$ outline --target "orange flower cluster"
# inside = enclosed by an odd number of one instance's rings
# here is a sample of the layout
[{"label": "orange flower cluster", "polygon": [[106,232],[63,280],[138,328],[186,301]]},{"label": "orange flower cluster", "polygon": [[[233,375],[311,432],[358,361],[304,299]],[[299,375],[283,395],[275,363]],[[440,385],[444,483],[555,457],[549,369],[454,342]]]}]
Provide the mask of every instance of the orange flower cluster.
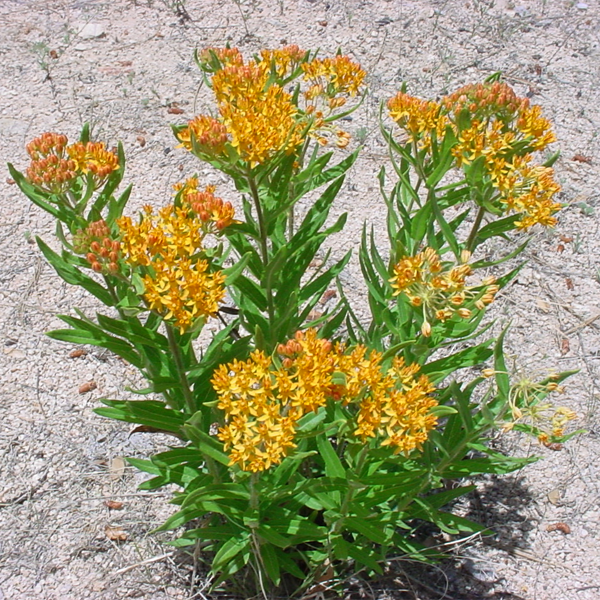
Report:
[{"label": "orange flower cluster", "polygon": [[118,159],[115,153],[106,150],[104,144],[89,142],[85,144],[79,142],[68,146],[68,139],[65,135],[53,133],[44,133],[26,146],[32,161],[27,171],[27,177],[31,183],[46,191],[59,194],[67,191],[78,176],[92,173],[96,189],[101,186],[108,175],[119,168]]},{"label": "orange flower cluster", "polygon": [[203,244],[203,222],[198,216],[187,208],[170,205],[159,210],[158,215],[154,215],[152,207],[145,206],[139,223],[134,224],[130,217],[122,217],[117,221],[121,234],[121,248],[125,261],[132,267],[140,266],[148,268],[143,280],[145,289],[144,297],[150,309],[160,314],[166,319],[172,319],[182,333],[191,327],[198,318],[214,315],[225,294],[224,284],[225,278],[221,271],[210,272],[208,260],[202,258]]},{"label": "orange flower cluster", "polygon": [[174,186],[177,191],[182,190],[182,206],[187,206],[198,215],[203,225],[203,230],[205,234],[210,233],[216,234],[224,229],[233,223],[235,214],[235,210],[230,202],[225,202],[220,198],[214,196],[215,186],[208,186],[202,191],[198,189],[198,180],[195,176],[188,179],[183,183]]},{"label": "orange flower cluster", "polygon": [[423,323],[421,329],[422,334],[427,337],[431,335],[431,322],[436,321],[444,322],[456,315],[464,319],[470,318],[473,311],[464,305],[471,302],[477,309],[482,310],[493,301],[499,289],[493,277],[485,279],[480,286],[466,286],[466,278],[474,272],[468,264],[471,253],[463,251],[460,264],[450,265],[442,263],[439,255],[433,248],[427,248],[416,255],[403,258],[394,266],[394,277],[389,281],[395,290],[394,295],[405,294],[409,299],[412,305],[423,309]]},{"label": "orange flower cluster", "polygon": [[440,103],[426,101],[401,93],[388,102],[389,114],[407,134],[411,142],[418,142],[420,149],[431,147],[432,136],[441,141],[447,126],[451,126],[457,141],[452,149],[458,167],[463,167],[482,157],[489,182],[501,192],[497,199],[504,211],[522,214],[515,227],[525,230],[536,224],[552,227],[557,220],[552,216],[561,206],[551,198],[561,189],[553,178],[553,170],[529,166],[533,152],[542,150],[555,140],[549,120],[542,116],[541,106],[531,106],[528,98],[519,98],[508,84],[496,83],[470,84],[443,98]]},{"label": "orange flower cluster", "polygon": [[435,389],[426,376],[416,377],[419,368],[415,365],[406,367],[401,358],[396,358],[387,372],[382,370],[382,355],[375,351],[368,352],[364,346],[358,346],[348,354],[342,345],[319,339],[315,328],[296,334],[295,338],[278,347],[279,359],[275,361],[260,351],[254,351],[246,362],[237,361],[217,367],[211,382],[218,396],[218,407],[225,413],[225,423],[218,434],[230,456],[231,464],[236,464],[246,471],[258,472],[279,464],[293,446],[298,420],[303,416],[324,406],[329,399],[357,406],[355,435],[365,442],[370,438],[382,438],[381,445],[393,446],[397,452],[407,453],[420,447],[437,421],[431,410],[437,403],[430,395]]},{"label": "orange flower cluster", "polygon": [[85,230],[79,229],[73,238],[73,243],[74,251],[79,254],[85,254],[88,261],[92,269],[97,272],[107,274],[114,274],[119,272],[119,260],[121,257],[120,242],[112,237],[110,230],[105,221],[101,220],[90,223]]},{"label": "orange flower cluster", "polygon": [[197,153],[202,156],[211,157],[219,156],[224,154],[226,149],[226,145],[229,139],[227,128],[219,121],[213,117],[205,115],[200,115],[188,122],[188,126],[180,131],[177,135],[179,140],[186,149]]},{"label": "orange flower cluster", "polygon": [[30,182],[46,191],[59,194],[68,189],[73,181],[77,176],[77,165],[65,153],[68,140],[65,135],[48,132],[33,140],[25,147],[32,160],[26,174]]}]

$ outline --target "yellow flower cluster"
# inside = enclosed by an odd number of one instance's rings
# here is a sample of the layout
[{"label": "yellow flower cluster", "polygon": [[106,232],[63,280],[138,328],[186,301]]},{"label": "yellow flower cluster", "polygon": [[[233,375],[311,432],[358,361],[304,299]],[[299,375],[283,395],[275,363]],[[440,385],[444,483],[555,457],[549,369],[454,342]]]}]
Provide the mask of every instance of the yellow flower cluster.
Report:
[{"label": "yellow flower cluster", "polygon": [[[177,133],[178,139],[186,148],[195,152],[205,159],[226,156],[228,144],[236,150],[240,158],[252,167],[261,164],[282,152],[291,154],[303,143],[307,135],[313,136],[323,145],[329,143],[329,136],[334,135],[339,148],[349,144],[349,134],[332,125],[317,104],[318,97],[325,101],[330,115],[333,110],[344,105],[348,97],[357,95],[366,73],[346,56],[322,59],[310,58],[310,53],[292,44],[280,49],[261,51],[260,56],[246,64],[237,48],[209,48],[200,54],[200,67],[212,76],[212,87],[218,107],[219,117],[199,115]],[[285,85],[300,76],[311,85],[304,95],[307,102],[306,110],[301,111],[292,95],[284,89]]]},{"label": "yellow flower cluster", "polygon": [[400,91],[396,96],[388,100],[388,109],[393,120],[407,133],[410,142],[417,142],[420,149],[431,147],[432,136],[435,132],[437,140],[442,138],[449,122],[446,116],[441,113],[441,107],[437,102],[421,100]]},{"label": "yellow flower cluster", "polygon": [[450,265],[442,263],[439,254],[433,249],[429,247],[414,256],[405,257],[394,266],[394,277],[389,280],[396,295],[405,294],[413,306],[422,307],[423,315],[422,334],[427,337],[431,335],[431,322],[436,321],[444,322],[456,315],[464,319],[470,318],[473,311],[464,304],[473,304],[477,309],[482,310],[493,301],[498,288],[493,277],[486,278],[480,286],[466,286],[466,278],[474,272],[468,264],[471,254],[467,251],[463,251],[460,264]]},{"label": "yellow flower cluster", "polygon": [[288,76],[294,73],[299,67],[302,62],[307,57],[308,52],[299,48],[296,44],[288,45],[280,49],[271,50],[267,49],[261,50],[260,55],[263,62],[269,64],[279,79],[283,80]]},{"label": "yellow flower cluster", "polygon": [[67,152],[70,157],[76,164],[79,171],[84,174],[92,173],[96,181],[100,182],[106,178],[109,174],[118,169],[118,158],[115,152],[106,150],[104,143],[100,142],[88,142],[85,144],[79,142],[67,147]]},{"label": "yellow flower cluster", "polygon": [[44,190],[53,193],[62,193],[69,189],[74,180],[81,174],[93,173],[95,185],[99,187],[109,174],[118,169],[118,158],[114,153],[106,150],[103,143],[95,143],[89,142],[85,145],[80,142],[68,146],[68,139],[66,135],[47,132],[30,142],[26,148],[32,160],[27,170],[27,177],[30,182]]},{"label": "yellow flower cluster", "polygon": [[[511,420],[504,423],[502,430],[509,431],[518,423],[523,423],[534,428],[537,432],[539,441],[545,444],[551,443],[553,438],[561,438],[565,432],[565,427],[568,422],[578,418],[574,411],[564,406],[556,406],[551,402],[540,399],[553,392],[564,393],[564,388],[555,381],[555,376],[548,377],[545,382],[535,381],[531,376],[521,375],[518,381],[511,386],[509,393],[509,406],[511,410]],[[484,369],[484,376],[491,377],[496,373],[493,369]]]},{"label": "yellow flower cluster", "polygon": [[180,131],[177,135],[180,142],[187,150],[194,150],[202,156],[210,157],[214,157],[225,154],[226,146],[229,139],[227,128],[219,121],[213,117],[206,115],[200,115],[188,122],[188,126]]},{"label": "yellow flower cluster", "polygon": [[253,352],[247,361],[220,365],[214,373],[212,384],[218,396],[218,408],[224,411],[225,423],[217,435],[229,453],[231,461],[247,471],[258,472],[280,463],[295,443],[294,439],[298,420],[303,416],[324,406],[329,399],[357,406],[355,435],[365,442],[370,438],[382,437],[381,445],[393,446],[397,452],[407,453],[421,446],[436,423],[436,418],[430,411],[437,403],[430,395],[435,389],[426,376],[416,377],[419,367],[415,365],[405,366],[402,358],[396,358],[387,372],[382,370],[382,355],[375,351],[368,352],[364,346],[358,346],[348,353],[342,345],[319,339],[315,328],[298,333],[294,338],[278,347],[278,359],[273,360],[260,351]]},{"label": "yellow flower cluster", "polygon": [[182,206],[188,207],[197,214],[203,225],[203,229],[204,233],[211,233],[215,234],[221,231],[234,222],[235,210],[230,202],[225,202],[220,198],[214,196],[215,186],[207,186],[203,191],[198,189],[198,180],[196,176],[188,179],[183,183],[174,186],[177,191],[182,190]]},{"label": "yellow flower cluster", "polygon": [[134,224],[130,217],[122,217],[117,221],[121,234],[121,248],[125,261],[132,267],[140,266],[148,268],[143,280],[145,288],[144,297],[150,309],[160,314],[166,319],[173,319],[181,333],[187,330],[197,318],[214,315],[218,309],[218,304],[225,295],[224,282],[225,278],[221,271],[210,272],[208,260],[201,258],[203,247],[203,223],[200,217],[187,208],[170,205],[159,210],[158,215],[154,215],[152,207],[145,206],[139,223]]},{"label": "yellow flower cluster", "polygon": [[[223,61],[222,68],[216,70],[212,80],[212,85],[219,111],[219,118],[203,115],[197,117],[178,133],[178,138],[187,149],[198,151],[203,158],[217,157],[225,152],[228,143],[236,150],[240,158],[252,167],[261,164],[281,152],[291,153],[301,144],[304,126],[300,121],[297,108],[292,101],[292,97],[277,83],[269,82],[270,62],[263,61],[244,64],[240,54],[229,49],[227,54],[212,49],[215,55]],[[192,136],[197,144],[193,148]]]},{"label": "yellow flower cluster", "polygon": [[560,191],[560,185],[554,180],[552,168],[530,164],[531,154],[523,157],[515,157],[510,167],[497,178],[495,185],[500,191],[500,200],[505,206],[507,210],[521,215],[520,219],[515,223],[518,228],[526,230],[536,224],[551,227],[555,226],[557,219],[553,216],[562,206],[553,200],[553,196]]},{"label": "yellow flower cluster", "polygon": [[330,108],[343,106],[346,101],[345,96],[356,96],[365,78],[366,74],[359,64],[352,62],[348,56],[338,55],[333,58],[314,59],[301,65],[304,73],[304,80],[310,82],[311,86],[305,93],[306,98],[310,100],[318,96],[323,96],[329,99]]},{"label": "yellow flower cluster", "polygon": [[552,216],[561,206],[551,198],[561,189],[554,180],[552,169],[531,166],[532,153],[542,150],[555,140],[549,120],[542,116],[541,106],[531,106],[528,98],[519,98],[508,84],[497,82],[468,85],[445,97],[438,103],[418,99],[401,92],[387,102],[391,117],[407,133],[410,142],[418,142],[420,149],[431,147],[433,134],[440,141],[449,124],[458,140],[452,149],[458,167],[463,167],[482,157],[487,176],[492,185],[500,191],[498,199],[505,212],[514,212],[523,216],[516,222],[516,227],[525,230],[536,224],[552,227],[557,220]]}]

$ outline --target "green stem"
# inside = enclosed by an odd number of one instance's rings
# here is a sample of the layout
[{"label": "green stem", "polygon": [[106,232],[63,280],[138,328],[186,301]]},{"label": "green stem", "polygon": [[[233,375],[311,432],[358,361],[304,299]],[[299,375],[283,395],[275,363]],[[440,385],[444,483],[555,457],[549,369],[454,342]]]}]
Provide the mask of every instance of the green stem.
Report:
[{"label": "green stem", "polygon": [[[339,533],[344,524],[344,520],[347,515],[348,510],[351,503],[358,488],[349,485],[340,509],[340,518],[335,523],[332,529],[332,534],[336,534]],[[359,453],[355,470],[357,477],[361,472],[370,449],[367,443],[365,444]]]},{"label": "green stem", "polygon": [[192,392],[186,374],[181,351],[174,334],[173,326],[169,323],[165,323],[169,345],[169,347],[173,355],[177,369],[178,375],[187,409],[190,415],[192,415],[196,412],[196,408]]},{"label": "green stem", "polygon": [[469,252],[473,252],[475,248],[475,243],[477,235],[479,231],[480,226],[486,211],[485,207],[479,207],[474,223],[466,243],[466,248]]},{"label": "green stem", "polygon": [[[263,265],[265,271],[269,261],[268,237],[258,189],[255,179],[250,172],[246,174],[257,215],[257,220],[259,227],[260,247]],[[265,281],[261,282],[265,287],[266,296],[269,321],[271,328],[273,328],[275,317],[275,311],[273,293],[269,280],[265,277]]]}]

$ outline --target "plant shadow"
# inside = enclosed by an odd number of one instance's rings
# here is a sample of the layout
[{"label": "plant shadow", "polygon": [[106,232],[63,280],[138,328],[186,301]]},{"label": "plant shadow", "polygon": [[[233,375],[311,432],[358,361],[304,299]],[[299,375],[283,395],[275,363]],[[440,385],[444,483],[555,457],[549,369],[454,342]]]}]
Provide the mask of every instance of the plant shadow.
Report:
[{"label": "plant shadow", "polygon": [[385,575],[379,578],[367,581],[357,578],[351,581],[344,595],[340,596],[347,600],[370,598],[393,600],[523,600],[524,598],[508,591],[509,582],[494,569],[499,552],[511,555],[515,549],[528,549],[531,531],[536,527],[527,517],[527,509],[533,497],[521,476],[494,476],[478,477],[475,490],[455,503],[443,508],[489,528],[491,534],[477,537],[464,543],[454,538],[448,544],[448,538],[429,523],[419,524],[415,533],[418,540],[429,546],[444,545],[450,549],[447,558],[436,564],[427,564],[414,560],[400,558],[387,564]]}]

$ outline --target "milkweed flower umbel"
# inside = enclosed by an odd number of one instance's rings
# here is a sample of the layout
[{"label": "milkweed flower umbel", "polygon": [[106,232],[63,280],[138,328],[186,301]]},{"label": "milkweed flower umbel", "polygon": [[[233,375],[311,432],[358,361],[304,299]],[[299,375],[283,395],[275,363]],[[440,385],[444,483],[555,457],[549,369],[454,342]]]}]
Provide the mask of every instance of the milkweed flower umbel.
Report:
[{"label": "milkweed flower umbel", "polygon": [[[332,117],[335,110],[345,105],[348,98],[356,96],[363,84],[365,73],[359,65],[346,56],[318,59],[296,45],[288,45],[280,49],[264,50],[247,63],[237,48],[208,48],[200,54],[199,63],[202,70],[213,77],[210,82],[219,112],[214,116],[200,115],[183,127],[175,128],[177,137],[184,147],[206,160],[234,160],[238,158],[252,168],[265,163],[282,153],[289,155],[298,151],[308,136],[315,138],[319,144],[326,145],[332,137],[337,146],[343,148],[349,143],[349,134],[333,124]],[[289,86],[292,81],[298,81],[298,93],[293,93]],[[299,100],[304,99],[305,103],[301,109]],[[301,89],[304,81],[309,89]]]},{"label": "milkweed flower umbel", "polygon": [[432,394],[434,387],[425,375],[418,376],[418,365],[405,366],[402,358],[395,358],[388,370],[383,367],[381,354],[359,345],[349,351],[342,345],[318,338],[316,328],[295,334],[294,338],[277,348],[278,359],[272,359],[260,351],[254,351],[246,362],[236,361],[218,366],[211,381],[218,398],[218,408],[224,411],[224,424],[219,430],[218,435],[230,457],[231,462],[244,470],[258,472],[279,464],[294,447],[298,420],[308,413],[319,410],[330,401],[341,402],[355,415],[354,435],[365,442],[372,438],[379,438],[381,446],[392,446],[396,452],[408,453],[420,447],[437,421],[431,410],[437,403]]},{"label": "milkweed flower umbel", "polygon": [[422,334],[427,337],[431,334],[431,324],[436,321],[444,322],[456,315],[461,318],[467,319],[471,317],[473,311],[465,305],[469,303],[481,311],[492,302],[499,289],[493,277],[485,279],[480,286],[466,286],[466,278],[474,272],[468,264],[470,253],[463,250],[460,263],[451,265],[442,262],[438,253],[433,248],[427,248],[418,254],[401,259],[394,267],[394,276],[390,280],[395,295],[403,294],[407,296],[413,306],[421,308],[423,315]]},{"label": "milkweed flower umbel", "polygon": [[437,141],[438,152],[449,128],[452,138],[450,151],[458,168],[465,170],[476,161],[483,161],[484,181],[498,191],[492,201],[499,211],[518,214],[519,219],[515,221],[515,228],[526,230],[537,224],[548,227],[556,225],[555,214],[562,206],[552,198],[561,190],[550,168],[532,164],[533,153],[544,149],[555,140],[550,121],[543,116],[541,107],[531,105],[529,99],[518,97],[510,86],[504,83],[489,83],[469,84],[442,98],[439,103],[419,99],[403,92],[388,101],[389,114],[396,123],[421,150],[432,150],[433,139]]},{"label": "milkweed flower umbel", "polygon": [[129,217],[121,217],[117,222],[121,237],[121,249],[125,261],[131,268],[143,268],[144,298],[149,308],[162,315],[165,319],[172,320],[182,333],[191,327],[196,319],[215,315],[225,295],[225,277],[221,271],[211,271],[209,262],[203,255],[204,225],[201,218],[188,207],[170,205],[159,210],[156,216],[151,206],[145,207],[137,224]]},{"label": "milkweed flower umbel", "polygon": [[30,142],[27,146],[27,150],[32,160],[26,172],[29,181],[45,191],[57,194],[63,193],[70,189],[76,178],[81,175],[92,174],[95,187],[100,187],[111,173],[119,168],[118,158],[115,152],[107,150],[103,142],[89,142],[85,144],[78,142],[69,146],[67,135],[47,132]]}]

